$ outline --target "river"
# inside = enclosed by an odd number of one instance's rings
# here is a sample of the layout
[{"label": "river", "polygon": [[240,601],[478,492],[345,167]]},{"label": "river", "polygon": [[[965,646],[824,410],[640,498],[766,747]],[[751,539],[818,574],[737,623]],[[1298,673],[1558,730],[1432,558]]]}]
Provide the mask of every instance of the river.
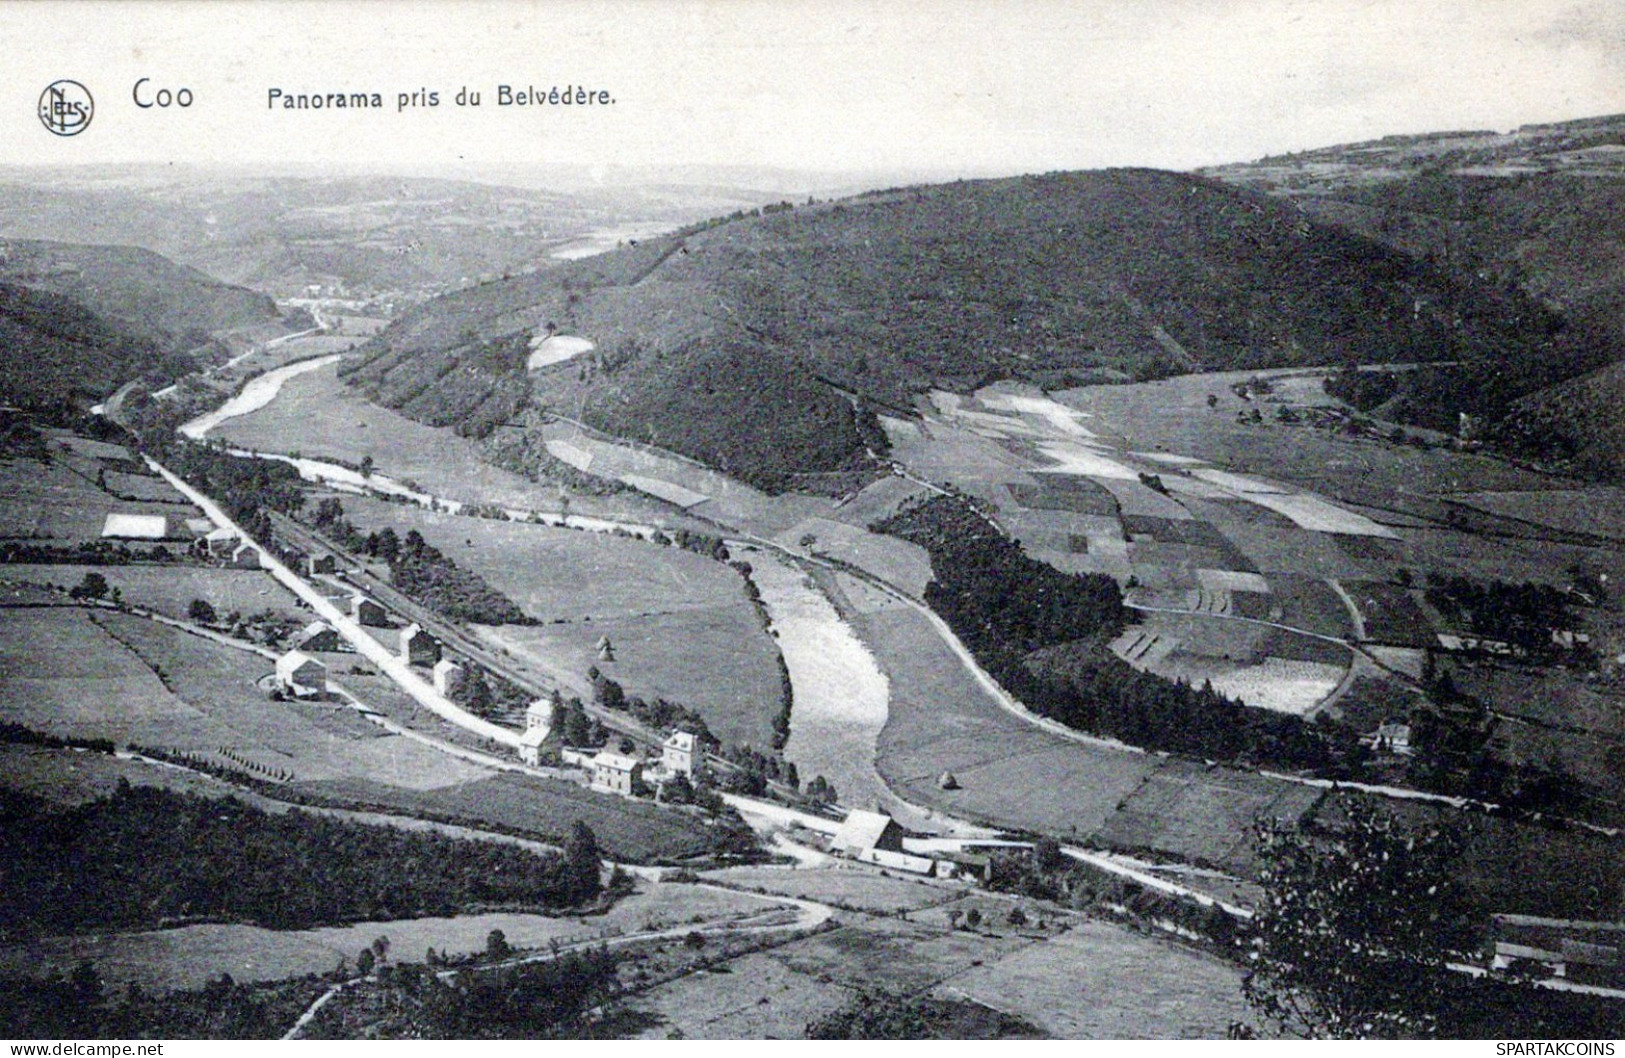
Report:
[{"label": "river", "polygon": [[764,550],[748,554],[753,580],[762,596],[792,681],[793,697],[790,738],[785,748],[785,759],[795,763],[803,785],[819,774],[835,785],[842,805],[866,809],[887,804],[891,798],[874,767],[876,744],[888,713],[889,683],[877,662],[828,600],[799,568]]}]

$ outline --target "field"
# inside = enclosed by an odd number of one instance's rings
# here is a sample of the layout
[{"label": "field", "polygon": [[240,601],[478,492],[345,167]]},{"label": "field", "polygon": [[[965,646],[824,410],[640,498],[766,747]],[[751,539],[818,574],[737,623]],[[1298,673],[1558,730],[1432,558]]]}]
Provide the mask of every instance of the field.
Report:
[{"label": "field", "polygon": [[1239,993],[1241,970],[1222,960],[1102,921],[1085,921],[1062,933],[966,971],[938,988],[938,996],[962,996],[1021,1017],[1058,1039],[1221,1039],[1231,1022],[1256,1020]]},{"label": "field", "polygon": [[738,867],[706,872],[706,878],[751,891],[808,899],[838,907],[882,914],[918,910],[931,906],[959,900],[965,892],[962,888],[941,883],[930,884],[887,875],[863,868],[804,870],[773,867]]},{"label": "field", "polygon": [[89,611],[65,608],[0,610],[0,717],[55,735],[111,738],[121,743],[158,734],[189,731],[205,725],[202,713],[173,695],[141,659],[97,625]]},{"label": "field", "polygon": [[1288,820],[1299,818],[1320,800],[1319,789],[1262,778],[1233,769],[1211,769],[1197,763],[1169,761],[1125,799],[1120,810],[1109,820],[1099,836],[1112,847],[1212,866],[1244,879],[1252,878],[1254,821],[1262,816]]},{"label": "field", "polygon": [[[780,690],[775,645],[763,630],[737,571],[685,550],[623,537],[521,523],[448,515],[371,500],[345,498],[346,514],[362,532],[391,525],[400,536],[413,529],[459,564],[478,573],[542,625],[485,629],[481,634],[581,694],[588,690],[587,670],[596,665],[633,695],[665,698],[698,709],[716,735],[727,741],[769,746]],[[606,634],[614,647],[615,661],[603,662],[595,645]]]},{"label": "field", "polygon": [[[323,458],[354,466],[371,457],[379,472],[401,481],[411,481],[432,495],[473,503],[488,503],[523,509],[558,509],[558,488],[533,482],[516,473],[496,467],[482,458],[480,446],[448,429],[429,427],[366,400],[336,377],[335,364],[287,380],[274,402],[250,414],[228,420],[212,430],[210,435],[255,450]],[[633,496],[598,497],[571,495],[571,511],[655,522],[671,509]]]},{"label": "field", "polygon": [[1584,489],[1558,489],[1505,492],[1483,492],[1462,494],[1454,497],[1455,502],[1495,514],[1565,531],[1605,536],[1619,540],[1625,533],[1625,489],[1598,486]]},{"label": "field", "polygon": [[483,952],[492,929],[500,929],[515,949],[541,948],[554,938],[567,941],[668,926],[696,917],[714,921],[757,912],[771,903],[758,897],[684,886],[655,885],[620,901],[607,913],[589,918],[532,914],[497,913],[360,923],[350,926],[282,932],[241,924],[190,925],[163,931],[38,939],[27,945],[0,945],[0,976],[68,971],[88,958],[115,987],[136,980],[147,990],[198,988],[227,971],[238,982],[269,981],[331,971],[341,958],[353,964],[357,953],[379,936],[387,936],[398,960],[420,962],[428,947],[453,955]]},{"label": "field", "polygon": [[389,811],[459,817],[475,824],[514,829],[545,840],[562,840],[575,820],[584,821],[593,829],[606,854],[636,862],[679,859],[705,852],[710,844],[706,828],[694,818],[614,795],[590,791],[572,783],[504,772],[488,778],[420,792],[356,779],[295,784],[292,788]]},{"label": "field", "polygon": [[267,572],[186,565],[135,565],[90,567],[63,565],[0,564],[0,580],[15,583],[48,584],[70,587],[79,584],[87,572],[94,570],[105,578],[110,588],[119,588],[126,603],[177,619],[186,619],[189,605],[193,599],[205,599],[222,618],[234,611],[245,615],[269,609],[281,615],[296,617],[302,615],[294,600]]},{"label": "field", "polygon": [[[889,679],[891,690],[889,713],[878,744],[877,767],[890,786],[906,799],[993,824],[1081,837],[1094,832],[1157,763],[1154,757],[1067,741],[1000,710],[937,637],[922,615],[911,609],[896,607],[846,615]],[[961,789],[946,792],[937,785],[943,771],[952,772]]]},{"label": "field", "polygon": [[194,508],[171,502],[134,502],[117,499],[67,467],[64,460],[54,458],[49,464],[27,459],[0,459],[0,492],[7,500],[0,508],[0,539],[8,538],[45,541],[58,546],[99,540],[107,513],[160,514],[172,519],[201,516]]}]

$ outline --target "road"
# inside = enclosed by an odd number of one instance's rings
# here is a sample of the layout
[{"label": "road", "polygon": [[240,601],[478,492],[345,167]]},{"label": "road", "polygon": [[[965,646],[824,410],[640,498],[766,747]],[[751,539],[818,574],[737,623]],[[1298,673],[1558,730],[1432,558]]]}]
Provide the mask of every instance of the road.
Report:
[{"label": "road", "polygon": [[[778,895],[757,895],[726,887],[700,882],[693,886],[761,900],[776,905],[748,917],[685,923],[674,927],[583,940],[550,949],[482,963],[477,966],[439,971],[437,976],[446,981],[467,970],[488,971],[551,961],[565,954],[588,949],[615,949],[643,943],[684,938],[693,933],[709,936],[790,931],[806,931],[818,928],[834,916],[837,909],[832,906],[803,898]],[[320,1010],[344,991],[372,979],[369,975],[360,975],[333,985],[311,1004],[281,1039],[295,1040]],[[797,916],[788,922],[784,918],[785,906],[797,908]]]},{"label": "road", "polygon": [[457,725],[505,746],[518,749],[520,733],[473,716],[439,693],[404,661],[377,641],[347,614],[290,569],[262,545],[255,541],[212,500],[150,457],[143,455],[148,465],[191,502],[200,508],[214,525],[232,530],[259,552],[262,566],[342,635],[358,653],[374,664],[423,707]]}]

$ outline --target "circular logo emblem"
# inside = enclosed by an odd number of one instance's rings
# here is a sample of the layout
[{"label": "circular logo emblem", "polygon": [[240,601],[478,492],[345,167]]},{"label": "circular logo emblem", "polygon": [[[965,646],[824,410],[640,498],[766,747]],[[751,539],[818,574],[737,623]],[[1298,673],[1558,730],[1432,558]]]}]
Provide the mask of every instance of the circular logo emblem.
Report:
[{"label": "circular logo emblem", "polygon": [[94,114],[94,103],[88,88],[73,80],[64,79],[53,82],[42,93],[39,99],[38,112],[41,122],[52,133],[61,136],[74,136],[88,128]]}]

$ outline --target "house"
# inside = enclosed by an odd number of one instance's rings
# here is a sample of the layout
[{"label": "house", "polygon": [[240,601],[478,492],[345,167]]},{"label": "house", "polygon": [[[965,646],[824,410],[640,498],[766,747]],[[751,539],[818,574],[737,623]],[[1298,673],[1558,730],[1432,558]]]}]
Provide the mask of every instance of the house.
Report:
[{"label": "house", "polygon": [[877,849],[901,853],[905,831],[894,819],[883,813],[855,809],[850,811],[831,841],[830,851],[862,859],[864,854]]},{"label": "house", "polygon": [[227,528],[217,528],[206,533],[203,538],[203,546],[209,555],[216,558],[230,558],[233,551],[239,544],[240,540],[239,535],[235,530]]},{"label": "house", "polygon": [[316,621],[307,625],[294,639],[294,647],[299,650],[309,652],[336,652],[348,649],[348,644],[335,628],[323,621]]},{"label": "house", "polygon": [[440,645],[426,630],[414,622],[401,630],[399,638],[399,652],[401,659],[411,665],[432,666],[440,660]]},{"label": "house", "polygon": [[351,600],[351,616],[361,625],[365,627],[388,627],[389,622],[387,612],[383,606],[370,598],[360,595],[354,595]]},{"label": "house", "polygon": [[259,570],[263,568],[262,554],[258,548],[251,544],[244,542],[239,544],[231,551],[229,563],[232,568]]},{"label": "house", "polygon": [[1401,756],[1408,756],[1412,754],[1411,739],[1412,731],[1410,723],[1389,721],[1383,723],[1374,731],[1361,737],[1361,743],[1379,752],[1386,752]]},{"label": "house", "polygon": [[528,706],[525,713],[526,725],[524,729],[528,732],[539,728],[545,732],[550,729],[552,720],[552,703],[546,699],[537,699]]},{"label": "house", "polygon": [[319,699],[325,697],[327,692],[327,668],[322,662],[300,650],[295,649],[288,652],[277,660],[275,677],[278,689],[285,694],[304,699]]},{"label": "house", "polygon": [[194,540],[200,540],[206,538],[215,528],[212,522],[205,518],[187,518],[184,522],[186,534]]},{"label": "house", "polygon": [[168,519],[163,515],[130,514],[126,513],[110,513],[106,516],[101,534],[102,538],[157,541],[169,538],[169,528]]},{"label": "house", "polygon": [[929,858],[896,851],[882,849],[870,848],[854,854],[854,858],[878,866],[911,873],[930,876],[937,871],[938,861]]},{"label": "house", "polygon": [[464,667],[449,659],[443,658],[434,664],[432,679],[433,685],[437,691],[444,695],[450,696],[454,694],[463,682],[465,675]]},{"label": "house", "polygon": [[661,764],[662,770],[670,774],[680,774],[693,778],[696,750],[696,737],[691,733],[679,730],[674,732],[663,742]]},{"label": "house", "polygon": [[1493,971],[1537,964],[1537,971],[1577,983],[1616,988],[1625,987],[1625,923],[1569,920],[1512,914],[1491,915],[1491,936],[1494,942],[1494,953],[1490,966]]},{"label": "house", "polygon": [[642,791],[642,762],[635,758],[601,750],[592,759],[592,785],[596,788],[629,796],[633,796]]},{"label": "house", "polygon": [[333,575],[337,569],[336,557],[331,554],[307,556],[307,572],[308,576]]},{"label": "house", "polygon": [[529,727],[522,733],[518,747],[518,754],[521,762],[533,766],[540,765],[541,747],[549,735],[549,728],[544,725],[540,727]]}]

